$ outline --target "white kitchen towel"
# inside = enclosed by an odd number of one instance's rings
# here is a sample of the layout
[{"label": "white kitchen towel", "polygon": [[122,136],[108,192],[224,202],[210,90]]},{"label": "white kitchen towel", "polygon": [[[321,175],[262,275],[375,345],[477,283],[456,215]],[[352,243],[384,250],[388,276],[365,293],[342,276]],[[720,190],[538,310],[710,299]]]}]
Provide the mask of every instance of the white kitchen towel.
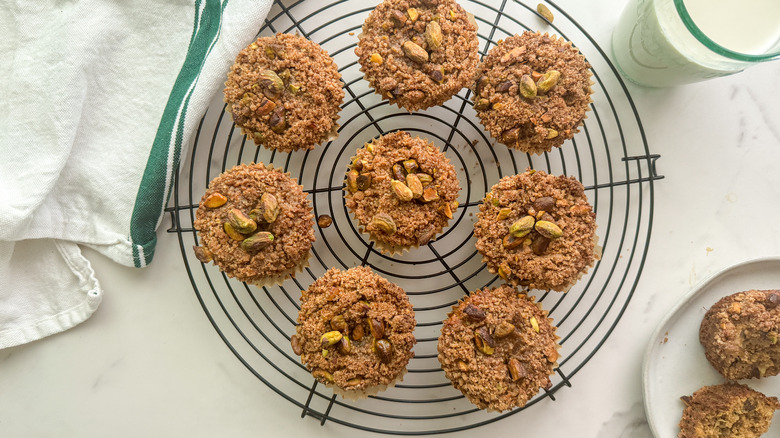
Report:
[{"label": "white kitchen towel", "polygon": [[215,93],[220,89],[236,54],[254,38],[269,10],[272,0],[68,0],[0,0],[0,348],[23,344],[67,329],[87,319],[99,305],[104,294],[87,259],[82,256],[79,245],[86,245],[127,266],[144,267],[152,260],[158,227],[172,186],[172,178],[191,134]]}]

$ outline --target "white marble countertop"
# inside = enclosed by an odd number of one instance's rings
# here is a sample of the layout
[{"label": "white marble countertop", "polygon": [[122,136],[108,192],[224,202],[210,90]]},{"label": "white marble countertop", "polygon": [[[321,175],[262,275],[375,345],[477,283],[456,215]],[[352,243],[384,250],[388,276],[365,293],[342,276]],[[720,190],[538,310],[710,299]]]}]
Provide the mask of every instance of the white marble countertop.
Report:
[{"label": "white marble countertop", "polygon": [[[757,66],[737,75],[672,89],[646,89],[628,84],[645,129],[651,153],[661,154],[657,169],[665,178],[656,182],[653,230],[644,270],[633,297],[616,329],[596,355],[571,380],[573,387],[557,392],[555,401],[546,400],[530,408],[529,415],[517,415],[471,431],[450,434],[457,437],[479,434],[557,437],[651,437],[642,402],[641,364],[650,334],[671,308],[695,285],[709,275],[747,259],[780,254],[780,62]],[[27,345],[0,350],[0,436],[9,437],[83,436],[87,437],[188,436],[192,437],[317,436],[350,437],[366,434],[337,424],[300,418],[300,409],[275,394],[242,366],[215,333],[193,293],[182,260],[176,235],[165,232],[170,220],[167,216],[158,232],[159,243],[153,264],[142,270],[121,267],[93,251],[85,249],[106,292],[102,306],[89,320],[73,329]],[[624,4],[622,0],[595,2],[560,0],[559,5],[585,28],[605,51],[609,51],[611,30]]]}]

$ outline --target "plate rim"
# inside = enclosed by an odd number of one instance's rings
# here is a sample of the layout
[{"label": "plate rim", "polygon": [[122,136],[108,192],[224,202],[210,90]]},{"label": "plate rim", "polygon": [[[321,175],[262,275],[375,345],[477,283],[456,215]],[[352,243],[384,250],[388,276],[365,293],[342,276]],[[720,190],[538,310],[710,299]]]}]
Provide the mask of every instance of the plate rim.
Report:
[{"label": "plate rim", "polygon": [[672,318],[676,316],[680,309],[686,305],[710,285],[722,277],[734,270],[750,265],[768,262],[775,262],[780,263],[780,255],[773,256],[764,256],[748,259],[725,267],[711,274],[690,288],[686,294],[677,301],[669,311],[667,311],[662,320],[656,326],[648,340],[642,359],[642,398],[646,419],[649,427],[654,437],[660,438],[654,421],[652,421],[653,415],[653,409],[650,404],[648,399],[649,360],[650,356],[657,346],[657,340],[661,332]]}]

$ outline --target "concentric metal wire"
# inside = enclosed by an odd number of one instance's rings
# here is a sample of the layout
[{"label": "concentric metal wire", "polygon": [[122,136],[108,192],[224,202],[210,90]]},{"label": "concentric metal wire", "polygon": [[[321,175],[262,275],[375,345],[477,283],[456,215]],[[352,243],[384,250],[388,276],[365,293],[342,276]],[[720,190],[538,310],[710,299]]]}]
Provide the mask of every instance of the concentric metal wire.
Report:
[{"label": "concentric metal wire", "polygon": [[[444,105],[412,114],[389,105],[372,92],[359,70],[354,50],[361,24],[372,8],[364,0],[276,1],[259,35],[296,32],[318,43],[336,59],[345,84],[346,97],[341,112],[339,137],[310,151],[281,154],[258,148],[242,136],[225,113],[221,95],[217,95],[200,124],[188,157],[177,177],[170,213],[174,226],[169,230],[178,234],[184,262],[196,296],[217,333],[249,372],[285,399],[301,408],[303,415],[369,431],[408,435],[440,433],[472,428],[534,409],[538,402],[554,396],[595,355],[614,328],[628,304],[642,270],[652,229],[653,181],[662,178],[655,171],[656,155],[650,155],[639,117],[624,84],[602,50],[585,30],[552,2],[546,3],[556,16],[553,26],[540,19],[534,7],[513,0],[462,0],[461,5],[477,17],[481,57],[502,38],[529,29],[557,34],[573,42],[591,63],[594,76],[593,101],[582,131],[560,148],[541,156],[529,156],[496,144],[480,126],[469,101],[470,91],[464,90]],[[499,280],[487,271],[474,247],[473,226],[482,197],[502,177],[524,171],[527,167],[573,176],[582,181],[596,212],[602,259],[566,294],[536,290],[536,297],[554,320],[561,338],[561,354],[551,388],[535,396],[524,408],[500,414],[479,411],[448,383],[435,355],[439,330],[449,308],[470,291],[497,284]],[[377,396],[357,402],[342,400],[315,382],[292,351],[288,340],[295,330],[300,292],[331,267],[346,268],[365,264],[406,290],[415,308],[417,322],[415,355],[403,382]],[[258,161],[280,167],[295,177],[308,193],[316,214],[332,216],[333,226],[318,230],[308,269],[279,287],[259,288],[230,279],[213,266],[198,263],[191,248],[199,242],[192,225],[197,204],[209,181],[235,164]],[[380,253],[358,229],[345,207],[342,190],[345,171],[356,150],[374,137],[401,129],[428,139],[442,149],[456,168],[461,185],[460,206],[446,231],[430,244],[402,255],[390,256]]]}]

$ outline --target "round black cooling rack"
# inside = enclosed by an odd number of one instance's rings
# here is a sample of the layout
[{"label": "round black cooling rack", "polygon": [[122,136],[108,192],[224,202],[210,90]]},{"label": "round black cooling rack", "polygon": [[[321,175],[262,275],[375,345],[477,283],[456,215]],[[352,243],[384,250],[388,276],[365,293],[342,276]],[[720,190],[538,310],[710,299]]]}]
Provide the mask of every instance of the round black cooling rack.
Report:
[{"label": "round black cooling rack", "polygon": [[[654,181],[661,178],[654,167],[658,156],[650,154],[638,114],[621,78],[602,50],[585,30],[552,2],[546,3],[555,16],[554,25],[543,21],[533,6],[514,0],[461,0],[461,4],[478,22],[481,57],[502,38],[531,29],[557,34],[574,43],[591,63],[594,76],[593,100],[582,130],[560,148],[540,156],[527,155],[495,143],[480,126],[465,89],[442,106],[411,114],[380,99],[362,77],[354,50],[362,23],[377,1],[354,0],[276,1],[258,34],[298,33],[320,44],[339,64],[346,96],[341,112],[339,138],[308,151],[283,154],[256,147],[235,129],[218,92],[202,120],[175,182],[170,213],[173,225],[169,231],[178,234],[184,262],[196,296],[217,333],[248,371],[280,396],[301,408],[302,416],[379,433],[414,435],[451,432],[479,426],[530,410],[544,398],[552,399],[603,345],[628,305],[642,271],[652,227]],[[501,281],[487,270],[474,246],[473,226],[482,197],[501,177],[522,172],[529,167],[555,174],[572,175],[582,182],[596,212],[602,259],[567,293],[531,291],[556,322],[561,345],[559,362],[550,390],[540,392],[523,408],[500,414],[478,410],[450,385],[436,359],[440,325],[453,304],[469,292]],[[295,331],[300,292],[331,267],[343,269],[365,264],[406,290],[415,309],[417,322],[415,353],[403,382],[375,396],[355,402],[341,399],[315,381],[293,353],[288,340]],[[227,277],[212,265],[204,265],[195,258],[192,248],[199,240],[192,225],[199,200],[211,179],[236,164],[261,161],[285,169],[303,186],[313,204],[316,217],[325,213],[333,218],[333,226],[317,229],[309,268],[278,287],[257,288]],[[346,210],[342,190],[345,172],[356,150],[374,137],[401,129],[428,139],[442,149],[456,168],[462,189],[454,219],[439,239],[403,255],[388,256],[379,252],[359,229]]]}]

